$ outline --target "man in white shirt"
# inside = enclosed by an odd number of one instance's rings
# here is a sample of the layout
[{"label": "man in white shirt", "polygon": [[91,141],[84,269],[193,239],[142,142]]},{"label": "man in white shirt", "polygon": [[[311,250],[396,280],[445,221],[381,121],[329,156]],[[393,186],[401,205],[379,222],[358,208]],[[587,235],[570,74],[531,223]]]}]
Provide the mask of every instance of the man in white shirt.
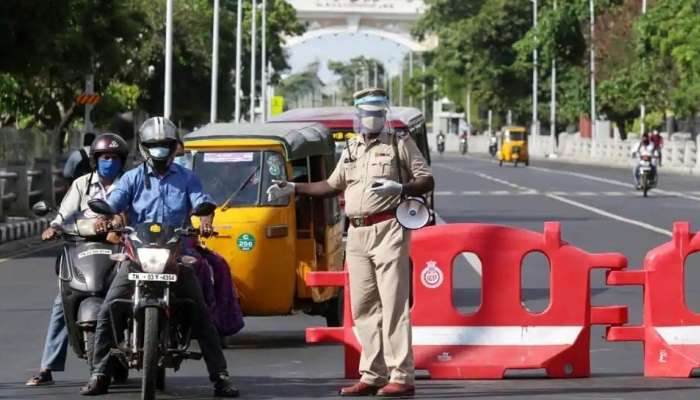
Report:
[{"label": "man in white shirt", "polygon": [[[88,201],[95,198],[105,199],[123,171],[128,153],[127,143],[120,137],[114,134],[103,134],[96,139],[90,148],[90,160],[93,171],[74,180],[61,203],[57,217],[51,222],[51,226],[42,233],[42,240],[50,240],[56,238],[62,224],[73,219],[80,214],[88,216],[94,216],[87,205]],[[39,374],[29,379],[25,385],[30,386],[40,386],[53,384],[52,371],[64,371],[65,365],[68,337],[60,293],[54,301],[45,342]],[[108,236],[107,240],[112,242],[119,239]]]}]

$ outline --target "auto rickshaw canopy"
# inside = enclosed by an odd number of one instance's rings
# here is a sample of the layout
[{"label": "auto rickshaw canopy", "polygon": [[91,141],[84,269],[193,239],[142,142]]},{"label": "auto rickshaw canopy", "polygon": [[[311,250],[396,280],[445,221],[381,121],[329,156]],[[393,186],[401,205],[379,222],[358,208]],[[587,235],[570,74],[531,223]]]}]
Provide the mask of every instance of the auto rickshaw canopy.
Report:
[{"label": "auto rickshaw canopy", "polygon": [[185,136],[182,140],[189,142],[200,140],[261,139],[277,141],[284,147],[288,160],[295,160],[318,155],[332,155],[335,151],[335,146],[328,129],[323,124],[311,122],[302,122],[300,123],[269,123],[247,124],[221,123],[211,123]]}]

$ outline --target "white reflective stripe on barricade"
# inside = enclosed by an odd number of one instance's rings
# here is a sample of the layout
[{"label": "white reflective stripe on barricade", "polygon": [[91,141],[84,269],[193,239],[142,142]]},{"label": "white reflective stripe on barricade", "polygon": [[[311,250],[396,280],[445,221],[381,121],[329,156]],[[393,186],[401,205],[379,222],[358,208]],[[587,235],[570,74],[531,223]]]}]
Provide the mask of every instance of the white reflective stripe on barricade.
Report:
[{"label": "white reflective stripe on barricade", "polygon": [[[573,345],[584,328],[580,326],[490,326],[468,327],[442,326],[413,326],[412,331],[412,344],[425,346],[454,345],[499,346]],[[352,328],[356,337],[357,333],[356,328]]]},{"label": "white reflective stripe on barricade", "polygon": [[656,331],[667,344],[672,345],[700,345],[700,326],[670,326],[668,327],[654,327]]}]

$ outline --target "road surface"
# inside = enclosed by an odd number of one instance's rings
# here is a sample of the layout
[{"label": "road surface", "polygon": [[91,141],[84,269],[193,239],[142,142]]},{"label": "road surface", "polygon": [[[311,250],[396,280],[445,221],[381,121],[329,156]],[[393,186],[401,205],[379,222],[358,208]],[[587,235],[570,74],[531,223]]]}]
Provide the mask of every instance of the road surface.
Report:
[{"label": "road surface", "polygon": [[[542,232],[544,221],[561,221],[564,240],[591,252],[619,251],[627,255],[631,267],[638,267],[648,250],[668,240],[674,220],[689,220],[694,227],[700,226],[700,186],[695,178],[662,174],[660,188],[645,199],[633,189],[630,170],[568,164],[559,162],[535,162],[529,167],[501,167],[485,157],[435,156],[433,160],[437,183],[436,202],[438,214],[446,223],[471,222],[511,225]],[[66,372],[55,374],[56,386],[25,389],[24,382],[38,368],[51,300],[57,291],[52,261],[58,247],[48,247],[33,239],[3,246],[0,252],[0,399],[76,399],[79,387],[88,378],[85,364],[70,353]],[[303,328],[323,324],[324,319],[301,315],[247,319],[244,331],[232,338],[225,352],[232,375],[241,388],[242,398],[333,398],[339,386],[344,385],[342,348],[334,345],[305,346]],[[540,399],[697,399],[700,394],[700,383],[691,379],[642,379],[642,345],[638,343],[609,343],[602,340],[603,328],[594,327],[592,337],[592,379],[544,380],[538,372],[509,374],[510,379],[502,381],[418,381],[418,397],[431,398]],[[202,361],[188,361],[182,370],[168,378],[168,387],[159,399],[210,399],[211,390]],[[641,289],[634,287],[606,287],[602,270],[592,273],[593,305],[626,304],[630,306],[630,323],[641,322]],[[524,302],[534,310],[547,305],[548,281],[542,259],[526,260]],[[466,311],[479,303],[479,274],[461,258],[456,263],[455,306]],[[700,311],[700,260],[690,263],[688,278],[688,302]],[[135,374],[126,385],[113,387],[105,399],[135,399],[139,397],[139,380]]]}]

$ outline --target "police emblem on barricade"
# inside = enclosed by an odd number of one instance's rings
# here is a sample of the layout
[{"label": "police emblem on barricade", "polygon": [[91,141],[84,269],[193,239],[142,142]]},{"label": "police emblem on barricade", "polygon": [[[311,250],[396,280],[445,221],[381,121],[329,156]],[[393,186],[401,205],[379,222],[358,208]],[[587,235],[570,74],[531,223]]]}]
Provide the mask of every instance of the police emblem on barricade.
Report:
[{"label": "police emblem on barricade", "polygon": [[441,269],[437,265],[436,261],[428,261],[426,266],[421,273],[421,280],[424,286],[431,289],[440,287],[444,279],[444,275]]}]

